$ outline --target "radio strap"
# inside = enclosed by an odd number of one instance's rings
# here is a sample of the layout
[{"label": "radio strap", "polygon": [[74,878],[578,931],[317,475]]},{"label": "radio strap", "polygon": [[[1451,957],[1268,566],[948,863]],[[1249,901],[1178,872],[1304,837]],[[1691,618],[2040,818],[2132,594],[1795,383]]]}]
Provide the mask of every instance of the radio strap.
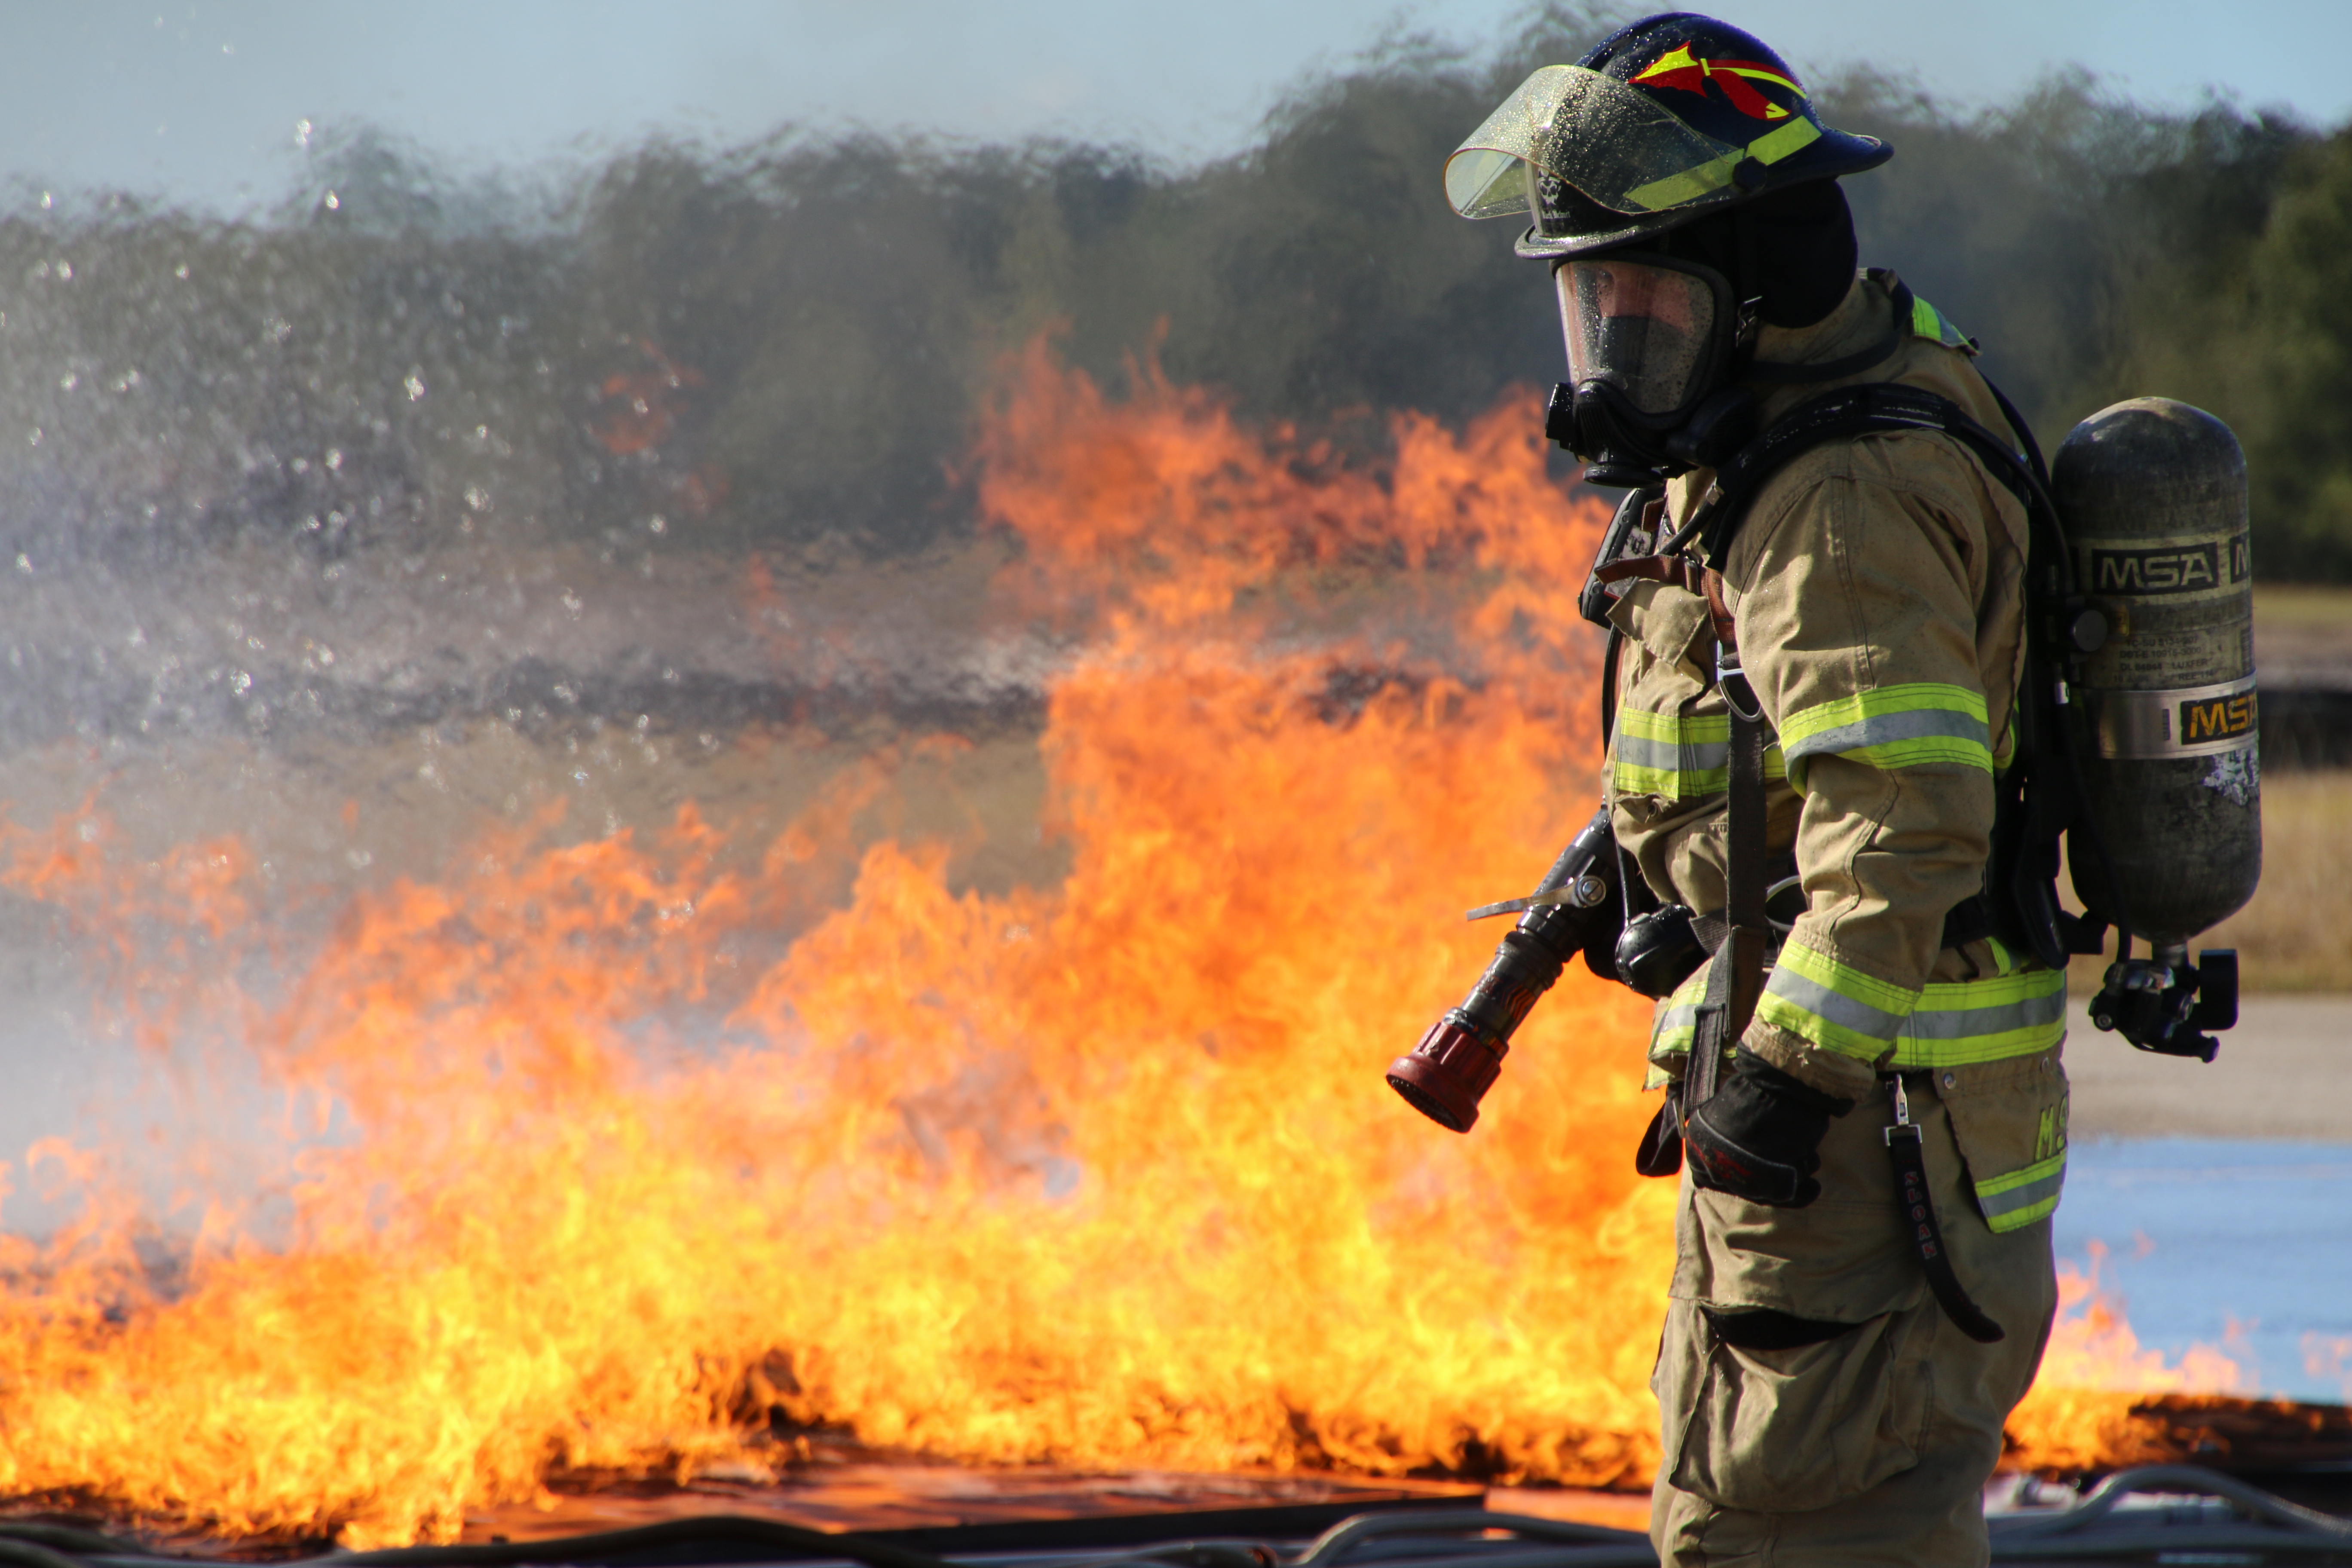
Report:
[{"label": "radio strap", "polygon": [[1717,678],[1730,717],[1727,818],[1727,933],[1714,958],[1706,992],[1697,1012],[1680,1110],[1685,1120],[1714,1095],[1727,1052],[1737,1044],[1754,1014],[1762,991],[1764,968],[1772,940],[1766,910],[1768,887],[1764,757],[1768,726],[1758,700],[1740,666],[1732,617],[1723,600],[1719,576],[1709,571],[1705,585],[1717,632]]},{"label": "radio strap", "polygon": [[1960,1283],[1948,1256],[1930,1194],[1920,1129],[1909,1120],[1907,1096],[1900,1073],[1889,1077],[1895,1122],[1884,1131],[1890,1153],[1897,1207],[1912,1237],[1930,1289],[1944,1312],[1965,1335],[1982,1344],[2004,1340],[2005,1331],[1979,1308]]}]

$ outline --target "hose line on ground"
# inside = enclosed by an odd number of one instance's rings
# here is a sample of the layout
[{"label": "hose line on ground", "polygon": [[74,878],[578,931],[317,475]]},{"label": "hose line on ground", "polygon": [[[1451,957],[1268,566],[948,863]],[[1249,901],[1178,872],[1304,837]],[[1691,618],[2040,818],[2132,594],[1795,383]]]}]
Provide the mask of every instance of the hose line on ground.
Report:
[{"label": "hose line on ground", "polygon": [[436,1568],[441,1565],[477,1564],[485,1566],[593,1563],[685,1542],[711,1541],[782,1549],[776,1555],[845,1559],[874,1568],[952,1568],[948,1560],[859,1534],[833,1532],[751,1516],[713,1515],[679,1519],[624,1530],[522,1542],[415,1547],[335,1554],[309,1561],[318,1568]]},{"label": "hose line on ground", "polygon": [[[2150,1466],[2118,1471],[2065,1509],[1991,1518],[1991,1560],[1996,1563],[2147,1562],[2219,1553],[2352,1563],[2352,1521],[2294,1503],[2236,1478],[2194,1466]],[[987,1553],[985,1568],[1334,1568],[1349,1561],[1417,1568],[1646,1568],[1654,1562],[1646,1535],[1594,1525],[1471,1509],[1432,1509],[1363,1513],[1343,1521],[1292,1556],[1282,1542],[1240,1539],[1182,1540],[1113,1552]],[[978,1568],[971,1559],[935,1555],[862,1534],[837,1533],[753,1516],[709,1514],[624,1530],[518,1542],[329,1553],[282,1564],[278,1568],[524,1568],[533,1565],[614,1563],[700,1543],[723,1544],[737,1553],[727,1561],[845,1560],[869,1568]],[[0,1568],[212,1568],[217,1560],[151,1552],[122,1539],[66,1526],[0,1521]],[[2221,1499],[2242,1517],[2212,1522],[2158,1512],[2145,1523],[2120,1508],[2131,1495],[2168,1492]]]}]

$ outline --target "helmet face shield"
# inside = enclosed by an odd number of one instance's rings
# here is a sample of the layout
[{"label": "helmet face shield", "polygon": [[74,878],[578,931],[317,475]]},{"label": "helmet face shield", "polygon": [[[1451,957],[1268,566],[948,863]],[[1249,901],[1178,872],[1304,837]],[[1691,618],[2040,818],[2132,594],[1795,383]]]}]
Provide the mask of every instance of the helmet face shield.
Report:
[{"label": "helmet face shield", "polygon": [[1841,177],[1875,166],[1892,154],[1885,142],[1827,127],[1792,68],[1759,38],[1704,16],[1676,12],[1630,24],[1573,64],[1543,67],[1528,77],[1452,154],[1444,172],[1447,200],[1457,215],[1471,218],[1523,216],[1530,222],[1515,247],[1524,257],[1554,257],[1621,247],[1790,184]]},{"label": "helmet face shield", "polygon": [[1607,386],[1636,415],[1664,420],[1684,413],[1711,389],[1727,345],[1728,284],[1707,269],[1661,257],[1620,256],[1566,261],[1555,268],[1554,278],[1561,315],[1571,387]]},{"label": "helmet face shield", "polygon": [[1552,66],[1539,68],[1456,150],[1444,169],[1447,197],[1456,214],[1475,219],[1529,213],[1528,190],[1516,165],[1529,164],[1613,212],[1635,216],[1740,196],[1733,172],[1745,158],[1771,163],[1804,149],[1822,134],[1811,119],[1786,114],[1751,139],[1730,143],[1705,134],[1633,86],[1581,66]]}]

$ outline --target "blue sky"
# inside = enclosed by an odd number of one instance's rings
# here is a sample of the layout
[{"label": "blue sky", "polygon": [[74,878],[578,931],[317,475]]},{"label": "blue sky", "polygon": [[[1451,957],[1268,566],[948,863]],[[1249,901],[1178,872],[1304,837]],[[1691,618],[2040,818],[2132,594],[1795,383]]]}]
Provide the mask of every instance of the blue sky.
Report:
[{"label": "blue sky", "polygon": [[[296,178],[299,121],[328,132],[368,121],[406,135],[458,169],[539,164],[635,141],[654,128],[723,142],[750,140],[788,120],[1003,138],[1048,132],[1139,144],[1183,161],[1244,146],[1265,113],[1304,72],[1339,65],[1391,27],[1415,28],[1477,48],[1506,37],[1524,0],[677,0],[660,5],[595,0],[419,0],[359,5],[347,0],[4,0],[9,47],[0,64],[0,176],[63,191],[101,185],[225,209],[274,201]],[[1929,89],[1965,102],[1997,101],[2055,66],[2081,62],[2144,100],[2183,107],[2217,89],[2252,107],[2283,103],[2324,124],[2352,119],[2352,4],[2345,0],[2234,0],[2222,25],[2209,0],[1720,0],[1715,13],[1758,31],[1807,73],[1857,60],[1916,73]]]}]

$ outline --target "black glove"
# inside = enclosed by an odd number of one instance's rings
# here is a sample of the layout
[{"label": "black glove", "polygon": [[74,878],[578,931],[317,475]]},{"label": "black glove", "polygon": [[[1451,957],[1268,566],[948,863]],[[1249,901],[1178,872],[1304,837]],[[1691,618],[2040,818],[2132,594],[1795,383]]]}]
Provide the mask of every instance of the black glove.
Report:
[{"label": "black glove", "polygon": [[1771,1206],[1804,1207],[1820,1196],[1818,1150],[1831,1119],[1853,1110],[1853,1101],[1828,1095],[1778,1069],[1743,1047],[1738,1049],[1715,1094],[1685,1121],[1684,1142],[1694,1184]]}]

